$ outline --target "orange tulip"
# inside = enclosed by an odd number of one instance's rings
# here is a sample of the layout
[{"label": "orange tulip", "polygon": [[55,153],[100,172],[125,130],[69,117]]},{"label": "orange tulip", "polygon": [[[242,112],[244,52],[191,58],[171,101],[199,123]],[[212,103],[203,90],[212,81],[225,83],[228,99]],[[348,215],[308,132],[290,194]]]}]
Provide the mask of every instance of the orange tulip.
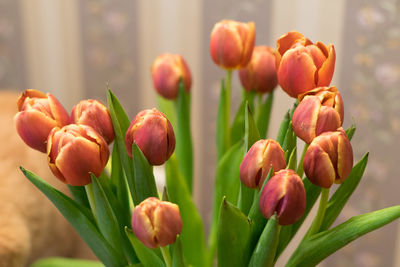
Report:
[{"label": "orange tulip", "polygon": [[210,38],[210,53],[213,60],[219,67],[226,69],[236,69],[245,67],[249,63],[253,51],[255,39],[255,25],[253,22],[243,23],[231,20],[222,20],[213,27]]},{"label": "orange tulip", "polygon": [[305,155],[303,165],[304,170],[310,182],[320,187],[329,188],[335,183],[339,184],[345,181],[352,169],[353,163],[353,153],[351,144],[342,128],[337,131],[324,133],[314,139],[308,148]]},{"label": "orange tulip", "polygon": [[290,32],[277,39],[277,49],[282,57],[278,71],[278,80],[281,87],[289,96],[297,98],[299,94],[306,92],[316,87],[329,86],[333,76],[336,56],[334,46],[330,44],[326,47],[322,42],[313,43],[298,32]]},{"label": "orange tulip", "polygon": [[273,49],[267,46],[256,46],[253,51],[250,63],[244,68],[239,70],[239,74],[240,80],[245,90],[249,91],[254,90],[260,93],[270,92],[276,87],[278,82],[277,73],[276,69],[279,65],[280,59],[280,54]]},{"label": "orange tulip", "polygon": [[177,205],[170,202],[160,200],[154,197],[149,197],[135,207],[132,216],[132,227],[133,231],[139,240],[146,246],[150,248],[156,248],[159,246],[163,247],[175,242],[177,235],[181,233],[182,225],[182,220],[180,215],[179,208]]},{"label": "orange tulip", "polygon": [[17,102],[18,112],[13,119],[18,133],[23,141],[32,148],[45,153],[46,151],[46,144],[47,138],[51,130],[55,127],[61,127],[69,123],[69,117],[67,112],[58,100],[51,94],[46,94],[34,89],[26,89],[20,96]]},{"label": "orange tulip", "polygon": [[282,225],[289,225],[294,223],[300,219],[304,213],[306,205],[306,195],[303,183],[301,179],[295,171],[289,169],[285,169],[275,173],[266,184],[261,194],[259,204],[262,215],[268,219],[276,212],[279,224]]},{"label": "orange tulip", "polygon": [[252,146],[246,154],[241,164],[239,172],[240,178],[244,185],[250,188],[261,188],[272,165],[274,171],[278,171],[286,167],[284,153],[278,142],[269,138],[268,140],[260,140],[253,144]]},{"label": "orange tulip", "polygon": [[111,117],[109,111],[105,105],[100,102],[96,100],[89,99],[81,101],[73,107],[71,114],[71,121],[76,124],[82,124],[90,126],[98,132],[105,140],[109,145],[114,139],[114,131],[112,122]]},{"label": "orange tulip", "polygon": [[134,141],[143,153],[151,165],[161,165],[171,156],[175,148],[175,135],[171,124],[164,114],[154,108],[151,110],[146,110],[139,112],[131,123],[125,135],[125,143],[128,155],[132,158],[132,147]]},{"label": "orange tulip", "polygon": [[343,125],[344,111],[342,98],[336,87],[332,86],[333,87],[319,87],[300,95],[299,96],[300,103],[294,112],[292,121],[293,129],[297,136],[307,143],[309,144],[314,138],[324,132],[335,131]]},{"label": "orange tulip", "polygon": [[55,127],[49,134],[47,145],[47,155],[50,168],[54,175],[63,182],[73,186],[82,186],[91,183],[90,172],[98,177],[104,169],[110,154],[107,144],[100,134],[91,127],[84,125],[71,124],[61,128]]},{"label": "orange tulip", "polygon": [[152,77],[154,86],[156,90],[159,94],[165,98],[170,99],[176,99],[178,95],[179,89],[179,84],[180,78],[182,78],[186,91],[189,92],[191,87],[192,80],[190,71],[185,61],[181,55],[166,54],[166,53],[156,58],[152,66]]}]

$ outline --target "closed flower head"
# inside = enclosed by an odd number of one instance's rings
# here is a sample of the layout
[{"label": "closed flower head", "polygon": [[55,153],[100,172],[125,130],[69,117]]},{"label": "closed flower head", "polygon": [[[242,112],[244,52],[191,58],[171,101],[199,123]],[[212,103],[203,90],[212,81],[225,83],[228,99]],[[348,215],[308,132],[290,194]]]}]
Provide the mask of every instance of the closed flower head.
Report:
[{"label": "closed flower head", "polygon": [[107,144],[100,134],[91,127],[84,125],[71,124],[60,128],[56,127],[50,133],[48,138],[47,149],[48,163],[53,174],[63,182],[73,186],[82,186],[91,183],[90,173],[93,173],[97,177],[102,173],[109,158],[110,153]]},{"label": "closed flower head", "polygon": [[192,80],[190,71],[185,61],[181,55],[177,55],[165,53],[156,58],[153,64],[151,69],[152,73],[152,78],[154,86],[158,94],[165,98],[173,100],[177,98],[179,90],[179,83],[181,78],[183,81],[186,93],[190,91]]},{"label": "closed flower head", "polygon": [[149,197],[142,202],[137,206],[135,208],[132,215],[132,229],[139,240],[146,246],[150,248],[156,248],[159,246],[163,247],[175,242],[177,235],[181,233],[182,226],[182,222],[178,206],[170,202],[160,200],[154,197]]},{"label": "closed flower head", "polygon": [[245,67],[250,61],[254,46],[255,38],[255,25],[253,22],[245,23],[229,20],[222,20],[215,25],[211,33],[210,40],[210,53],[213,60],[219,67],[226,69],[236,69]]},{"label": "closed flower head", "polygon": [[330,188],[333,183],[342,183],[348,176],[352,170],[353,162],[353,153],[351,144],[342,128],[337,131],[324,133],[314,139],[308,148],[305,155],[303,165],[304,170],[310,182],[318,186],[326,188]]},{"label": "closed flower head", "polygon": [[245,185],[250,188],[261,188],[271,167],[273,167],[273,171],[278,171],[285,168],[286,164],[283,150],[280,146],[276,141],[271,139],[265,140],[260,140],[253,144],[245,156],[241,164],[239,172],[241,181]]},{"label": "closed flower head", "polygon": [[51,130],[55,127],[61,127],[69,123],[69,117],[67,112],[57,99],[51,94],[45,94],[37,90],[31,89],[26,89],[20,96],[17,102],[18,112],[14,117],[14,121],[18,134],[25,143],[32,148],[45,153],[46,151],[46,144],[47,138]]},{"label": "closed flower head", "polygon": [[175,135],[172,126],[164,114],[156,109],[150,109],[139,112],[131,123],[125,135],[125,143],[128,155],[132,158],[132,148],[133,142],[135,142],[151,165],[161,165],[171,156],[175,148]]}]

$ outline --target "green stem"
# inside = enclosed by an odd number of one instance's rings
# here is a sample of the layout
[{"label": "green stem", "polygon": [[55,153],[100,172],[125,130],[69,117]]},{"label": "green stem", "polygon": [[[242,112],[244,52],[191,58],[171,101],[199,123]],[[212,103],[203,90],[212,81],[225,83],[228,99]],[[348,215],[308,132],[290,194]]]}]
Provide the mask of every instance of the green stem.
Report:
[{"label": "green stem", "polygon": [[330,188],[322,188],[320,202],[316,217],[315,218],[307,234],[307,237],[309,237],[313,235],[314,234],[318,233],[324,217],[329,197],[329,192]]},{"label": "green stem", "polygon": [[309,146],[309,144],[305,144],[303,150],[300,161],[298,165],[297,172],[300,177],[302,177],[304,173],[303,164],[305,154]]},{"label": "green stem", "polygon": [[[226,117],[227,129],[230,129],[230,119],[231,103],[232,85],[231,87],[232,74],[232,70],[227,70],[226,82],[225,86],[226,92]],[[228,130],[226,135],[225,138],[227,139],[225,143],[228,144],[227,150],[230,146],[230,131]]]},{"label": "green stem", "polygon": [[96,213],[96,205],[94,200],[94,196],[92,183],[85,185],[85,189],[88,200],[93,214],[95,218],[97,218]]},{"label": "green stem", "polygon": [[165,247],[160,247],[161,252],[163,257],[166,264],[166,267],[170,267],[172,266],[172,262],[168,247],[169,246],[163,246]]}]

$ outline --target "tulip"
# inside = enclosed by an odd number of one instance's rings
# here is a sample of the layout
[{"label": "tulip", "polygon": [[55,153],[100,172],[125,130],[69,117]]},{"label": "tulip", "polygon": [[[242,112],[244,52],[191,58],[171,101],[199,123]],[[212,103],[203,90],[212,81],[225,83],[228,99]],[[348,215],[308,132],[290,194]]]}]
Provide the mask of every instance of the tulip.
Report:
[{"label": "tulip", "polygon": [[182,78],[186,92],[190,91],[192,80],[190,71],[185,61],[181,55],[166,54],[166,53],[156,58],[152,66],[152,77],[154,86],[156,90],[162,97],[173,100],[177,98],[179,90],[179,83],[181,78]]},{"label": "tulip", "polygon": [[285,160],[284,153],[278,142],[274,140],[270,139],[264,140],[262,139],[253,144],[252,146],[246,154],[241,164],[239,172],[240,178],[244,185],[250,188],[261,188],[269,172],[272,166],[274,171],[278,171],[285,168],[286,164]]},{"label": "tulip", "polygon": [[294,170],[284,169],[276,173],[266,184],[261,194],[259,204],[262,215],[268,219],[276,213],[280,225],[289,225],[294,223],[300,219],[305,211],[306,203],[306,195],[303,183],[301,179]]},{"label": "tulip", "polygon": [[336,87],[332,86],[333,87],[319,87],[300,95],[299,97],[300,103],[294,112],[292,122],[294,131],[298,137],[308,144],[317,136],[318,136],[324,132],[335,131],[343,125],[344,111],[342,98]]},{"label": "tulip", "polygon": [[180,215],[179,208],[177,205],[170,202],[160,200],[154,197],[149,197],[135,207],[132,216],[132,227],[133,231],[139,240],[146,246],[150,248],[156,248],[159,246],[163,247],[175,242],[177,235],[181,233],[182,225],[182,220]]},{"label": "tulip", "polygon": [[55,127],[49,134],[47,145],[47,155],[50,168],[54,175],[63,182],[73,186],[82,186],[91,183],[91,173],[98,177],[104,169],[109,157],[110,152],[106,143],[99,133],[89,126],[83,125],[71,124],[61,128]]},{"label": "tulip", "polygon": [[334,46],[330,44],[326,47],[323,43],[319,42],[313,43],[298,32],[290,32],[277,39],[277,49],[282,57],[278,70],[278,80],[281,87],[289,96],[297,98],[299,94],[306,92],[316,87],[329,86],[333,76],[336,56]]},{"label": "tulip", "polygon": [[245,90],[250,91],[254,90],[260,93],[270,92],[276,87],[278,82],[277,73],[276,69],[279,65],[280,59],[280,54],[273,49],[267,46],[256,46],[253,51],[250,63],[244,68],[239,71],[240,80]]},{"label": "tulip", "polygon": [[18,133],[21,138],[27,145],[36,150],[46,153],[46,144],[47,138],[51,130],[55,127],[61,127],[69,123],[69,117],[67,112],[57,99],[51,94],[46,94],[34,89],[26,89],[20,96],[17,102],[18,112],[13,119]]},{"label": "tulip", "polygon": [[213,60],[220,67],[228,70],[242,68],[246,66],[250,61],[254,46],[255,38],[255,25],[253,22],[243,23],[231,20],[222,20],[213,27],[210,38],[210,53]]},{"label": "tulip", "polygon": [[109,111],[105,105],[98,101],[90,99],[81,101],[73,107],[71,114],[71,121],[76,124],[82,124],[90,126],[100,134],[105,140],[109,145],[114,139],[114,131],[111,118]]},{"label": "tulip", "polygon": [[143,153],[151,165],[161,165],[171,156],[175,148],[175,135],[172,127],[165,115],[156,109],[140,111],[131,123],[125,135],[125,143],[128,155],[132,158],[132,147],[134,141]]},{"label": "tulip", "polygon": [[305,154],[303,165],[304,170],[311,183],[324,188],[330,188],[333,183],[341,184],[346,179],[352,170],[353,162],[353,153],[351,144],[342,128],[337,131],[324,133],[317,137],[312,141]]}]

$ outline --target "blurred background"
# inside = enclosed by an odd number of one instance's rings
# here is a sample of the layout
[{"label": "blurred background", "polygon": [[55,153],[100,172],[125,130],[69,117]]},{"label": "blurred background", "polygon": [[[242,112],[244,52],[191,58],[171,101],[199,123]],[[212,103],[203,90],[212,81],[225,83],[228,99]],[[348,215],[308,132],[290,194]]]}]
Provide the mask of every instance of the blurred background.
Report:
[{"label": "blurred background", "polygon": [[[370,151],[370,159],[365,176],[339,219],[340,223],[355,215],[398,204],[400,197],[398,191],[400,184],[398,168],[400,143],[400,0],[334,0],[294,0],[290,1],[268,0],[190,0],[139,0],[135,1],[115,0],[0,0],[0,90],[12,90],[21,91],[26,88],[33,88],[52,93],[69,109],[82,98],[95,98],[105,101],[106,86],[107,82],[129,113],[131,120],[140,109],[156,107],[156,96],[152,86],[150,67],[154,59],[162,52],[182,54],[191,69],[194,85],[192,89],[192,109],[195,158],[195,192],[196,202],[205,220],[209,220],[211,213],[212,192],[215,169],[215,129],[220,80],[224,74],[211,60],[208,49],[209,35],[214,24],[223,18],[256,22],[256,44],[275,46],[275,40],[288,31],[297,30],[312,40],[335,44],[337,56],[336,67],[333,83],[342,93],[345,104],[345,129],[356,121],[357,131],[352,143],[355,153],[355,161],[359,160],[365,152]],[[398,221],[362,238],[340,250],[318,266],[400,266],[400,227]],[[269,135],[275,139],[280,120],[293,101],[277,89]],[[234,75],[234,104],[239,102],[241,93],[238,78]],[[282,266],[286,256],[277,264]]]}]

